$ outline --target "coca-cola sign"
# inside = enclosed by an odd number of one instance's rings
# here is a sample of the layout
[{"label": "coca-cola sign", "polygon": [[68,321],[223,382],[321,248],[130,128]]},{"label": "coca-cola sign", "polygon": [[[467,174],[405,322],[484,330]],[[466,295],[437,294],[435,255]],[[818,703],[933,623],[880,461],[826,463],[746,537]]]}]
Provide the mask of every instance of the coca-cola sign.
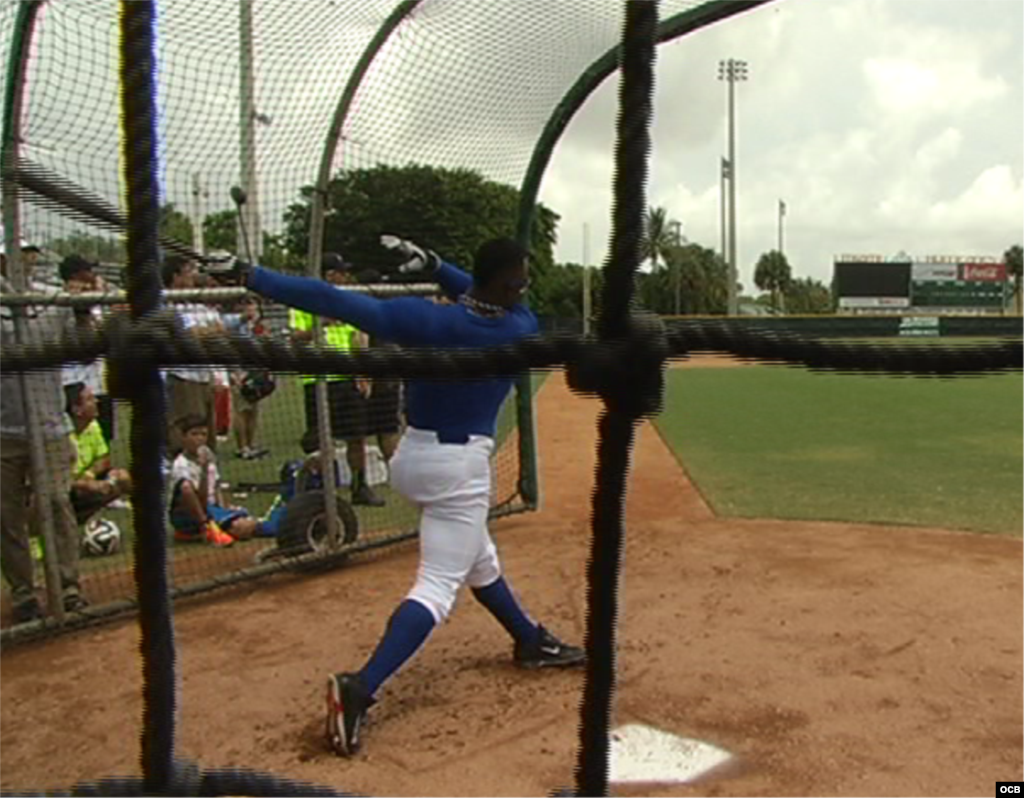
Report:
[{"label": "coca-cola sign", "polygon": [[1005,281],[1006,277],[1006,273],[1005,264],[999,263],[965,263],[961,265],[961,280],[968,281],[996,282]]}]

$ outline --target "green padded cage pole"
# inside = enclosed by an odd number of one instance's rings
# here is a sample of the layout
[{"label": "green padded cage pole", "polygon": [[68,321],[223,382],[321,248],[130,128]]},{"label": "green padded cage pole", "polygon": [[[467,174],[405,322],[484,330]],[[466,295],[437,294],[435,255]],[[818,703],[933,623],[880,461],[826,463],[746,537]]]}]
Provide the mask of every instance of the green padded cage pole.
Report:
[{"label": "green padded cage pole", "polygon": [[[11,282],[16,292],[25,293],[29,287],[29,277],[21,256],[20,198],[17,183],[11,176],[18,162],[21,137],[22,107],[26,85],[30,46],[38,13],[44,0],[33,0],[19,5],[11,42],[4,96],[3,122],[4,128],[0,164],[2,168],[2,210],[4,243]],[[65,622],[52,505],[48,498],[53,486],[46,469],[45,446],[36,404],[29,399],[30,376],[22,373],[17,376],[21,387],[29,447],[31,478],[35,490],[43,486],[42,495],[48,499],[36,502],[45,550],[44,562],[48,609],[59,625]],[[11,308],[14,319],[15,341],[26,344],[30,339],[26,326],[24,308]]]},{"label": "green padded cage pole", "polygon": [[[422,0],[401,0],[390,13],[367,45],[346,83],[334,112],[327,136],[312,197],[307,272],[310,278],[320,277],[323,251],[324,217],[332,166],[345,122],[359,87],[377,54],[400,24],[419,4]],[[343,541],[343,536],[337,512],[335,447],[331,427],[326,377],[319,374],[315,386],[315,394],[319,432],[321,470],[325,503],[325,522],[329,541]],[[322,343],[322,324],[319,316],[313,315],[314,342]]]},{"label": "green padded cage pole", "polygon": [[[541,508],[541,484],[539,476],[539,464],[536,423],[534,411],[534,399],[532,387],[532,372],[528,371],[516,379],[515,386],[516,417],[517,421],[519,464],[519,475],[517,490],[527,510],[534,511]],[[523,203],[521,198],[516,238],[524,248],[529,249],[529,244],[534,207],[534,203]]]}]

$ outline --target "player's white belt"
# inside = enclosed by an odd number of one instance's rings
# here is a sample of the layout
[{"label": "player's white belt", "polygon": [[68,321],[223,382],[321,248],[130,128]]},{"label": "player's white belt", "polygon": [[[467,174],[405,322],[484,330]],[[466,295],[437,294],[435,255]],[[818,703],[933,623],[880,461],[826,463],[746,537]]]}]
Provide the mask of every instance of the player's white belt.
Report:
[{"label": "player's white belt", "polygon": [[406,427],[405,433],[411,440],[444,444],[464,445],[475,439],[486,439],[490,440],[490,436],[465,433],[439,432],[432,430],[428,430],[412,427]]}]

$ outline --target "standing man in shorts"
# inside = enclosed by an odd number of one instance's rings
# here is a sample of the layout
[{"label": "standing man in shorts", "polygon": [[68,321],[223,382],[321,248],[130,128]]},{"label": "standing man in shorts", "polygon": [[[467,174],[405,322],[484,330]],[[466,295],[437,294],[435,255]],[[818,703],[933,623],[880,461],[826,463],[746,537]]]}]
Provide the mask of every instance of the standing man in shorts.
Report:
[{"label": "standing man in shorts", "polygon": [[[368,483],[366,472],[366,451],[365,440],[368,428],[368,401],[371,390],[371,381],[349,375],[326,375],[332,437],[346,441],[346,458],[352,476],[351,487],[351,504],[375,507],[384,506],[385,501],[376,495]],[[322,319],[325,346],[343,351],[366,347],[366,335],[353,326],[335,319]],[[353,266],[337,253],[325,253],[322,262],[322,278],[336,288],[354,282]],[[293,308],[289,310],[289,323],[295,343],[313,344],[313,314]],[[303,375],[306,433],[318,430],[318,420],[315,389],[316,375]]]},{"label": "standing man in shorts", "polygon": [[[403,421],[402,417],[403,385],[402,380],[388,377],[378,377],[373,379],[368,404],[368,436],[371,440],[376,436],[377,443],[385,462],[389,464],[397,448],[402,433]],[[380,273],[371,269],[359,273],[359,282],[363,284],[373,284],[382,282]],[[367,336],[369,348],[380,348],[392,346],[374,336]]]},{"label": "standing man in shorts", "polygon": [[[208,445],[211,450],[217,452],[214,371],[211,367],[193,365],[168,368],[164,371],[167,399],[168,445],[168,465],[183,449],[181,425],[183,419],[195,414],[206,417],[211,434]],[[224,331],[224,327],[219,311],[197,302],[171,304],[186,329],[201,336]],[[162,268],[163,283],[166,289],[179,290],[193,289],[197,287],[198,268],[195,262],[177,253],[166,255]]]}]

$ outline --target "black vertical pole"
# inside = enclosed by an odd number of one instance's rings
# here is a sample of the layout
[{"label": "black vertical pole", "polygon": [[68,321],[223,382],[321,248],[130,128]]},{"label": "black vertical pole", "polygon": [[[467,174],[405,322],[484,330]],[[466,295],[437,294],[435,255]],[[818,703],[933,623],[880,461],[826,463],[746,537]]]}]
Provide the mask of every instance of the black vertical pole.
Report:
[{"label": "black vertical pole", "polygon": [[[133,481],[134,575],[139,608],[140,640],[144,682],[143,729],[141,739],[141,765],[146,792],[159,792],[171,782],[173,766],[175,713],[175,650],[167,574],[167,553],[163,511],[163,485],[161,461],[165,443],[165,413],[163,387],[157,362],[122,342],[111,361],[116,392],[132,400],[131,452]],[[162,300],[157,232],[159,212],[155,37],[156,9],[153,0],[121,0],[121,96],[124,125],[122,134],[128,221],[126,290],[133,322],[158,309]]]},{"label": "black vertical pole", "polygon": [[[629,457],[637,419],[605,395],[606,408],[599,422],[598,462],[593,505],[591,550],[587,568],[588,608],[586,629],[587,671],[582,704],[576,794],[583,796],[608,795],[610,730],[615,687],[616,661],[616,624],[618,608],[618,580],[624,537],[625,492]],[[658,14],[655,0],[626,0],[621,53],[621,72],[613,196],[614,201],[610,254],[607,266],[597,336],[606,343],[629,335],[635,275],[640,262],[650,147],[655,36]]]}]

